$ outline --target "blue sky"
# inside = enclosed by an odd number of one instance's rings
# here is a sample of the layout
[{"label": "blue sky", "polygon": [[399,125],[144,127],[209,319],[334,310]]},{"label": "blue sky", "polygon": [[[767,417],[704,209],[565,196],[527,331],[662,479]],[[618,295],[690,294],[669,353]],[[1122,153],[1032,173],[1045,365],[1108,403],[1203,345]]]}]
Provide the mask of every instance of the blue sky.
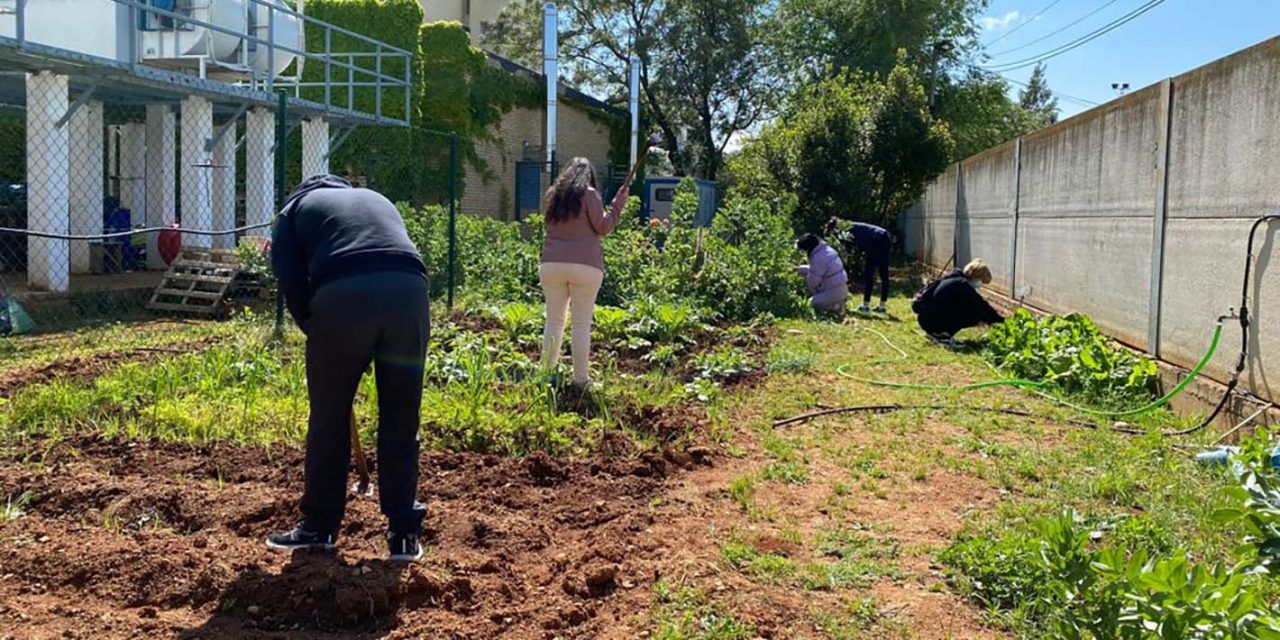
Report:
[{"label": "blue sky", "polygon": [[[1149,11],[1099,38],[1047,61],[1047,80],[1053,91],[1099,103],[1115,98],[1112,82],[1127,82],[1135,89],[1147,86],[1280,34],[1280,0],[1166,0]],[[981,19],[982,39],[992,57],[985,65],[1009,64],[1034,57],[1084,36],[1146,4],[1148,0],[1049,0],[993,0]],[[1060,96],[1058,105],[1064,118],[1091,107]],[[1109,3],[1107,7],[1072,27],[1042,41],[1030,44]],[[1002,72],[1009,78],[1025,82],[1031,73],[1031,67]]]}]

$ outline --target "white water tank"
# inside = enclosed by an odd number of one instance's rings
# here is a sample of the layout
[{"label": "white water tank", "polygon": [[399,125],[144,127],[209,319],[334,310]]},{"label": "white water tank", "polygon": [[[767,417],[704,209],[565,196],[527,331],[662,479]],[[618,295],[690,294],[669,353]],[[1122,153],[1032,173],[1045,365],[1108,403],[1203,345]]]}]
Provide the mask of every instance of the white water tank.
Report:
[{"label": "white water tank", "polygon": [[203,57],[226,63],[236,63],[236,50],[242,45],[242,38],[235,34],[247,33],[246,0],[154,0],[153,6],[188,16],[196,20],[221,27],[227,31],[218,30],[142,11],[141,56],[144,60],[169,61],[179,66],[198,65],[198,59]]},{"label": "white water tank", "polygon": [[[274,24],[271,15],[272,11],[265,5],[252,2],[249,17],[249,26],[253,36],[262,40],[269,40],[278,45],[304,52],[304,30],[299,18],[284,11],[274,11]],[[295,55],[277,48],[271,57],[267,47],[251,41],[245,41],[248,48],[248,64],[257,73],[264,74],[270,71],[273,76],[278,76],[296,59]],[[281,0],[274,0],[276,6],[289,9]],[[268,33],[273,28],[274,33],[268,38]],[[273,62],[274,69],[269,69]]]}]

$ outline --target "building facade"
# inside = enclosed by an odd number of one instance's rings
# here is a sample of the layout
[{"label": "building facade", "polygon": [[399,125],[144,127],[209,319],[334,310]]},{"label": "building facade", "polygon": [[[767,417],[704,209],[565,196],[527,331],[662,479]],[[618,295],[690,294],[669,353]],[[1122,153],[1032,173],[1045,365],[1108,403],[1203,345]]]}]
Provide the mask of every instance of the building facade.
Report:
[{"label": "building facade", "polygon": [[447,21],[460,22],[471,34],[472,42],[478,46],[482,45],[485,34],[497,20],[503,9],[513,0],[421,0],[425,22]]},{"label": "building facade", "polygon": [[[544,106],[537,108],[515,108],[505,114],[490,140],[477,143],[477,155],[488,165],[485,173],[468,170],[460,207],[463,212],[507,219],[518,218],[522,212],[536,209],[542,192],[548,185],[551,177],[545,162],[546,111]],[[627,112],[561,84],[557,112],[557,157],[562,163],[576,157],[587,157],[595,166],[602,189],[609,183],[607,175],[612,148],[610,119],[626,123]],[[545,86],[543,75],[491,53],[490,63],[507,72],[525,77]]]}]

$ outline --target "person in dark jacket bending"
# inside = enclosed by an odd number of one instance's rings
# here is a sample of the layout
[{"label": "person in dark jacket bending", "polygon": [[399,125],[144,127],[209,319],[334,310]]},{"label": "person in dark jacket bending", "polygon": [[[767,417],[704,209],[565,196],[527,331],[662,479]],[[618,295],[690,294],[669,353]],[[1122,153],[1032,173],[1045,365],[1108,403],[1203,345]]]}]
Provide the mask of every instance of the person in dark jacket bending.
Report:
[{"label": "person in dark jacket bending", "polygon": [[962,269],[955,270],[931,284],[913,301],[913,309],[916,313],[919,325],[932,340],[949,345],[955,333],[965,328],[983,324],[998,324],[1004,319],[979,293],[980,286],[991,283],[991,271],[984,261],[978,259],[970,262]]},{"label": "person in dark jacket bending", "polygon": [[[849,254],[860,252],[863,257],[863,270],[862,279],[864,302],[857,310],[864,313],[872,312],[881,313],[886,312],[885,305],[889,295],[889,266],[891,254],[892,238],[891,234],[883,228],[870,224],[855,222],[846,230],[839,230],[839,219],[833,217],[827,222],[826,235],[839,239]],[[881,285],[879,305],[873,310],[870,306],[875,277],[878,273]]]},{"label": "person in dark jacket bending", "polygon": [[301,503],[302,521],[294,530],[268,537],[267,546],[284,549],[333,548],[345,508],[351,448],[349,430],[353,402],[361,376],[372,362],[375,367],[378,403],[377,471],[380,508],[389,521],[388,540],[391,560],[412,561],[423,555],[418,537],[426,508],[416,500],[419,452],[418,433],[425,358],[429,332],[429,291],[425,266],[395,206],[376,191],[355,188],[337,176],[325,175],[308,178],[291,194],[278,218],[271,250],[272,262],[290,314],[306,336],[306,373],[311,410],[306,441],[305,487]]}]

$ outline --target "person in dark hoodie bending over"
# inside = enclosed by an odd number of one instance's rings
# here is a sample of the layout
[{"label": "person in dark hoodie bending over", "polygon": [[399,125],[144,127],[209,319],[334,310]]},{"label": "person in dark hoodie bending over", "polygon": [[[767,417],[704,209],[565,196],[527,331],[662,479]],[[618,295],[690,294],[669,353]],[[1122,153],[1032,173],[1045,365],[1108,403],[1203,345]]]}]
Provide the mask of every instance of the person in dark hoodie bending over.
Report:
[{"label": "person in dark hoodie bending over", "polygon": [[[870,224],[855,222],[850,224],[842,231],[840,219],[833,217],[828,220],[825,230],[827,235],[840,241],[848,254],[861,253],[863,261],[862,283],[863,289],[863,304],[857,309],[861,313],[886,313],[885,307],[889,294],[889,272],[892,244],[892,235],[883,228]],[[874,285],[874,279],[878,274],[880,282],[879,303],[873,310],[870,306]]]},{"label": "person in dark hoodie bending over", "polygon": [[980,287],[991,282],[992,276],[989,268],[983,260],[977,259],[970,262],[962,269],[956,269],[945,276],[932,282],[916,296],[912,303],[919,325],[933,341],[950,346],[953,342],[954,334],[962,329],[983,324],[998,324],[1004,319],[979,293]]},{"label": "person in dark hoodie bending over", "polygon": [[419,451],[418,434],[425,354],[429,331],[429,291],[425,266],[394,204],[372,190],[354,188],[339,176],[323,175],[308,178],[291,194],[278,218],[270,254],[287,307],[306,337],[306,372],[310,409],[306,442],[305,487],[301,503],[302,521],[294,530],[268,537],[267,546],[283,549],[333,549],[344,513],[350,461],[349,417],[359,381],[371,362],[375,367],[378,404],[377,470],[380,508],[389,521],[388,543],[391,560],[412,561],[422,556],[419,534],[426,508],[416,500]]}]

